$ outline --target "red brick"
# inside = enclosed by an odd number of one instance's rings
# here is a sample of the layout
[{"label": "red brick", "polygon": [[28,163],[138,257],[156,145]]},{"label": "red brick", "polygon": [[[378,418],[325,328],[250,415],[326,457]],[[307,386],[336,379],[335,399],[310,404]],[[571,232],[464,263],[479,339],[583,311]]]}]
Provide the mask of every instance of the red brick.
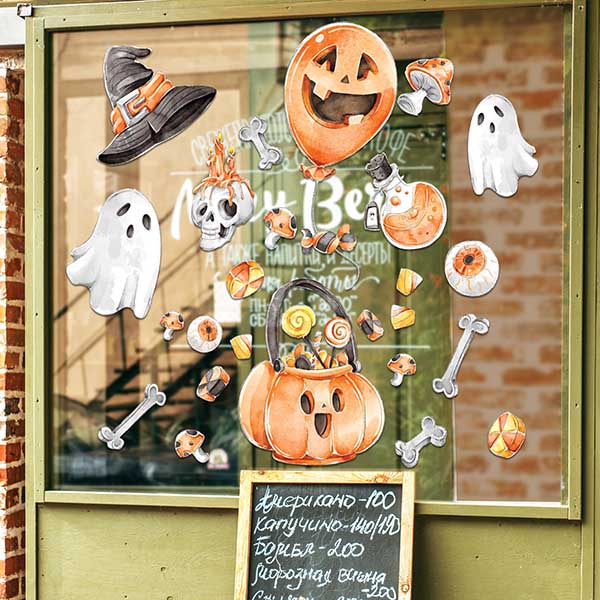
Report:
[{"label": "red brick", "polygon": [[10,346],[24,346],[25,338],[25,333],[24,329],[16,329],[8,327],[6,331],[6,343]]},{"label": "red brick", "polygon": [[[558,247],[562,248],[562,240],[556,236],[556,234],[552,232],[529,231],[525,232],[511,232],[506,234],[506,246],[515,246],[523,248],[530,248],[534,249],[541,248],[554,248]],[[479,238],[471,238],[474,239],[481,239]]]},{"label": "red brick", "polygon": [[11,536],[7,536],[5,540],[5,548],[7,552],[12,552],[19,549],[19,541],[18,537]]},{"label": "red brick", "polygon": [[507,385],[523,385],[527,386],[544,385],[560,384],[561,380],[561,368],[554,369],[550,368],[542,369],[531,367],[522,367],[520,368],[513,368],[505,370],[503,374],[503,382]]},{"label": "red brick", "polygon": [[23,253],[25,248],[24,239],[24,235],[11,234],[7,234],[6,239],[9,245],[13,248],[19,252]]},{"label": "red brick", "polygon": [[539,275],[516,276],[504,277],[502,280],[502,289],[504,293],[511,294],[532,294],[536,295],[549,294],[556,297],[560,295],[562,291],[562,274],[560,271],[554,275],[549,276]]},{"label": "red brick", "polygon": [[543,345],[539,347],[539,361],[546,363],[553,363],[560,364],[562,359],[561,352],[561,345]]},{"label": "red brick", "polygon": [[7,443],[0,444],[0,463],[10,463],[18,460],[21,458],[21,454],[22,444],[19,442]]},{"label": "red brick", "polygon": [[8,109],[10,118],[22,120],[24,117],[24,104],[23,100],[17,99],[9,99],[8,104]]}]

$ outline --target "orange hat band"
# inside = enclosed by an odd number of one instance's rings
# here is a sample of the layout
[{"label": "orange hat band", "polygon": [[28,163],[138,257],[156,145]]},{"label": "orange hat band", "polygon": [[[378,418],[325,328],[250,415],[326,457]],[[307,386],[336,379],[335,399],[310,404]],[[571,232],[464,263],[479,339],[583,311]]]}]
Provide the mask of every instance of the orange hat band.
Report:
[{"label": "orange hat band", "polygon": [[111,113],[110,117],[114,134],[117,135],[133,124],[137,122],[156,108],[166,93],[174,87],[171,81],[167,79],[163,73],[156,72],[148,82],[120,99]]}]

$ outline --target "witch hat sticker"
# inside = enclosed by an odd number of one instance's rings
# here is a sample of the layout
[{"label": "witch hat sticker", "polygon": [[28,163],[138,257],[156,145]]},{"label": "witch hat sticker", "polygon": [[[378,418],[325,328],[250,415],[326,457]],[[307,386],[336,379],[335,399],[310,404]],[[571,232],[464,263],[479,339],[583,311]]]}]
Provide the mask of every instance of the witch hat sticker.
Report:
[{"label": "witch hat sticker", "polygon": [[100,162],[110,165],[120,165],[135,160],[156,146],[172,138],[180,133],[205,112],[215,97],[217,91],[212,87],[200,85],[190,86],[175,86],[163,73],[150,69],[137,59],[151,55],[151,49],[131,46],[113,46],[108,49],[104,61],[104,77],[105,89],[113,108],[110,118],[115,136],[111,142],[97,157]]}]

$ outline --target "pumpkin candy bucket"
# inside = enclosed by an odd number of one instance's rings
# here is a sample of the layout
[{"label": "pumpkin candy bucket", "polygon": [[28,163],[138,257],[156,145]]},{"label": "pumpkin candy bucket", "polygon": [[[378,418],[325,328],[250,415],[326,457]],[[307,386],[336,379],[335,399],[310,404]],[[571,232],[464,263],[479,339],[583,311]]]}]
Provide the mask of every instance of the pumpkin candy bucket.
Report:
[{"label": "pumpkin candy bucket", "polygon": [[267,312],[266,329],[266,342],[269,360],[254,367],[243,385],[239,401],[239,413],[242,430],[250,442],[259,448],[271,451],[274,459],[284,463],[303,465],[321,465],[341,463],[351,460],[374,444],[380,437],[384,423],[383,403],[375,387],[360,373],[361,365],[357,358],[354,331],[344,349],[348,360],[346,364],[332,368],[308,370],[287,366],[279,354],[279,320],[284,299],[292,289],[301,288],[318,294],[329,303],[338,317],[350,320],[339,300],[325,287],[312,279],[296,279],[279,288],[273,295]]}]

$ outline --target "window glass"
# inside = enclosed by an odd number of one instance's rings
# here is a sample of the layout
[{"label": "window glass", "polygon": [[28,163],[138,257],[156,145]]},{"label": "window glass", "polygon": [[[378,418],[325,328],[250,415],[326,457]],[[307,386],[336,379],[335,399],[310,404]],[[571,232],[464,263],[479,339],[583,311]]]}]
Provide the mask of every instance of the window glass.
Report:
[{"label": "window glass", "polygon": [[[564,7],[547,7],[347,18],[376,32],[387,43],[397,64],[399,93],[410,91],[403,70],[415,58],[443,56],[453,59],[456,70],[449,107],[426,103],[419,118],[395,109],[383,130],[355,155],[336,165],[336,174],[318,185],[318,228],[335,231],[348,222],[358,239],[357,249],[349,256],[361,269],[359,284],[347,292],[344,287],[356,268],[342,256],[305,255],[298,242],[281,242],[275,252],[265,251],[263,218],[269,207],[286,205],[302,221],[309,189],[298,168],[305,159],[291,138],[282,101],[287,64],[302,38],[330,20],[319,19],[243,24],[186,26],[59,33],[53,35],[53,169],[51,269],[53,290],[52,397],[53,489],[217,490],[236,487],[240,468],[283,467],[249,444],[240,431],[237,404],[242,384],[253,366],[266,359],[264,319],[271,294],[290,279],[305,276],[319,280],[340,297],[355,326],[362,373],[378,388],[384,402],[386,423],[381,439],[370,449],[339,469],[402,469],[393,444],[416,436],[426,414],[449,430],[445,448],[424,448],[416,471],[420,500],[500,500],[560,502],[563,496],[561,414],[567,398],[563,392],[565,353],[563,322],[567,227],[564,176],[565,70]],[[104,318],[91,311],[87,289],[70,285],[65,273],[71,250],[89,238],[106,197],[122,188],[137,188],[152,202],[160,221],[162,257],[158,282],[149,314],[139,321],[129,309]],[[122,44],[152,48],[144,63],[179,85],[209,84],[219,91],[208,111],[181,134],[128,165],[107,168],[95,158],[113,137],[102,75],[103,58],[108,47]],[[423,180],[436,186],[447,199],[449,217],[444,235],[431,247],[410,252],[395,250],[381,234],[363,230],[363,213],[374,191],[364,164],[383,151],[409,183]],[[472,192],[467,157],[467,132],[477,102],[492,92],[504,95],[515,104],[524,138],[536,147],[541,168],[533,178],[522,178],[516,196],[504,199],[489,191],[480,197]],[[256,193],[257,209],[251,221],[237,229],[230,243],[212,253],[199,249],[200,232],[189,220],[193,189],[207,174],[206,158],[219,131],[226,147],[233,146],[239,171]],[[500,281],[492,293],[478,299],[455,294],[445,280],[443,264],[450,246],[465,240],[481,240],[493,248],[501,264]],[[468,312],[490,319],[490,333],[475,339],[458,377],[460,393],[453,401],[432,392],[432,379],[442,375],[460,337],[457,320]],[[181,311],[187,324],[200,315],[214,315],[223,327],[223,342],[214,352],[199,355],[188,347],[184,330],[165,343],[159,318],[168,310]],[[520,416],[528,426],[525,450],[509,461],[496,458],[486,449],[489,425],[506,409]],[[141,400],[147,384],[154,383],[168,396],[166,406],[153,409],[126,433],[124,450],[111,451],[97,438],[101,426],[115,427]],[[258,170],[258,154],[237,139],[238,129],[256,114],[269,120],[268,141],[282,149],[285,161],[269,171]],[[266,280],[259,292],[240,303],[230,299],[223,284],[230,267],[251,258],[265,267]],[[209,463],[178,459],[172,446],[177,432],[197,428],[207,437],[204,446],[212,454]],[[232,379],[216,402],[201,401],[194,393],[202,375],[212,366],[221,365]],[[417,374],[392,388],[386,362],[399,351],[417,359]],[[361,310],[370,308],[384,323],[385,336],[372,344],[355,325]],[[394,290],[399,268],[410,267],[424,278],[418,290],[406,299]],[[416,325],[396,333],[388,320],[392,303],[415,308]],[[319,329],[333,313],[315,295],[295,290],[285,305],[306,302],[315,309]],[[228,342],[238,334],[253,334],[254,350],[250,361],[237,361]],[[283,339],[282,353],[292,352],[295,342]]]}]

